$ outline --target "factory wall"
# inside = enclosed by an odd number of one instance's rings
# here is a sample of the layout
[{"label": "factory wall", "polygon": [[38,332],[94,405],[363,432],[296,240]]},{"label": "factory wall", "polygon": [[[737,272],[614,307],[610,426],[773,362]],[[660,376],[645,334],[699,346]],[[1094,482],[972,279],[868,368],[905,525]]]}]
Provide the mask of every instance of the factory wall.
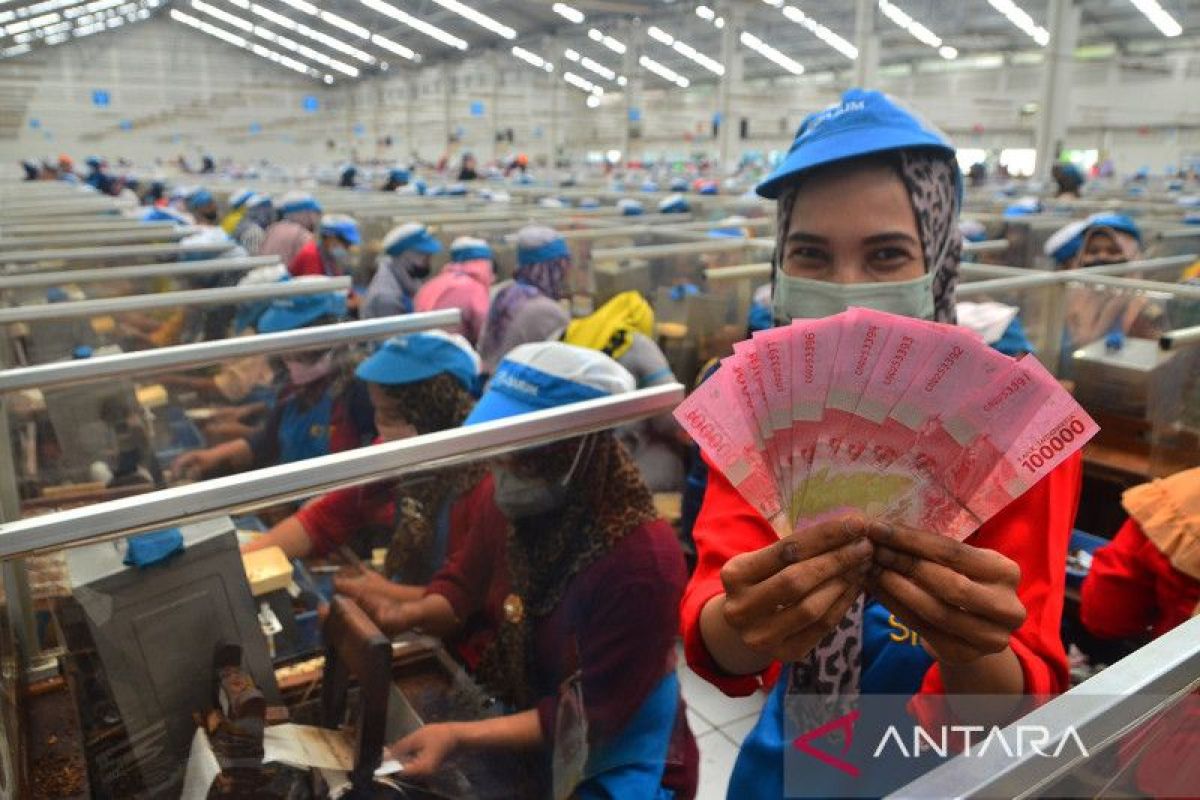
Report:
[{"label": "factory wall", "polygon": [[[208,152],[242,162],[264,157],[289,166],[347,159],[405,161],[414,156],[431,162],[469,150],[484,160],[522,151],[543,164],[555,151],[561,155],[600,154],[621,147],[630,128],[633,156],[676,157],[717,154],[712,118],[718,107],[716,84],[697,82],[687,92],[666,88],[653,76],[630,81],[645,84],[634,104],[641,119],[629,124],[626,100],[614,85],[595,110],[585,107],[585,95],[558,78],[568,62],[549,76],[500,51],[474,53],[463,60],[414,70],[396,65],[391,71],[329,88],[161,18],[0,63],[0,155],[6,159],[70,152],[132,157],[139,161]],[[1200,57],[1184,51],[1146,61],[1115,59],[1075,63],[1066,148],[1095,149],[1112,156],[1121,170],[1145,166],[1156,171],[1200,156],[1200,114],[1180,100],[1200,94]],[[950,70],[943,61],[883,69],[878,83],[952,134],[960,146],[986,149],[1032,147],[1043,68],[1038,54],[1016,54],[1005,61],[981,58],[974,68]],[[834,100],[846,76],[821,73],[799,77],[749,81],[735,94],[732,125],[747,120],[748,134],[738,148],[763,152],[786,148],[803,115]],[[91,102],[93,89],[108,90],[111,104],[102,108]],[[316,110],[304,109],[305,97],[317,98]]]}]

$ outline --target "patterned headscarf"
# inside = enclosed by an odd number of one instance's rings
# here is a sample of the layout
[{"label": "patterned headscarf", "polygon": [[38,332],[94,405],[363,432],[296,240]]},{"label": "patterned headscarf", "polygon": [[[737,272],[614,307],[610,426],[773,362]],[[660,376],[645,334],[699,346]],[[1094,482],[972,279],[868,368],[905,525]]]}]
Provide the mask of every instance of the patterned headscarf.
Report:
[{"label": "patterned headscarf", "polygon": [[[423,583],[429,580],[429,556],[436,534],[437,518],[443,506],[473,488],[486,475],[486,467],[482,463],[422,474],[410,482],[401,481],[395,494],[396,524],[385,558],[385,575],[400,576],[405,583]],[[441,373],[427,380],[384,388],[387,395],[398,404],[406,421],[421,435],[459,427],[473,408],[474,400],[459,380],[447,373]]]},{"label": "patterned headscarf", "polygon": [[530,708],[536,699],[534,681],[537,670],[533,649],[534,624],[552,614],[574,577],[613,548],[624,536],[658,517],[652,498],[632,457],[610,432],[603,432],[550,445],[524,454],[522,458],[536,468],[538,476],[548,480],[561,480],[579,459],[570,484],[571,495],[564,508],[544,517],[518,521],[508,527],[507,554],[512,594],[520,600],[520,618],[503,620],[494,640],[483,656],[476,674],[483,685],[515,709]]},{"label": "patterned headscarf", "polygon": [[[957,166],[951,158],[931,150],[914,149],[872,155],[893,168],[904,183],[916,218],[926,269],[935,273],[932,288],[936,322],[956,323],[955,297],[962,247],[962,236],[957,224],[959,209]],[[803,695],[808,700],[789,712],[805,716],[798,723],[800,730],[808,730],[844,712],[860,693],[864,599],[861,594],[840,623],[791,671],[789,693]],[[783,191],[777,205],[776,269],[780,269],[789,226],[801,179]],[[812,698],[820,698],[821,710],[812,706]]]},{"label": "patterned headscarf", "polygon": [[[515,282],[498,293],[492,302],[479,349],[481,353],[493,354],[499,350],[509,326],[524,305],[539,294],[556,301],[565,296],[565,280],[572,263],[571,258],[567,256],[520,265],[514,273]],[[518,233],[518,248],[533,250],[561,237],[553,229],[543,226],[527,226]]]},{"label": "patterned headscarf", "polygon": [[[932,288],[935,307],[935,322],[956,323],[955,296],[962,250],[962,237],[957,225],[960,204],[958,189],[957,166],[948,156],[927,149],[914,149],[871,155],[892,167],[904,182],[916,219],[927,271],[935,272]],[[789,234],[789,226],[798,190],[803,182],[803,178],[782,191],[777,203],[777,238],[775,254],[775,269],[780,268],[785,251],[784,245]]]}]

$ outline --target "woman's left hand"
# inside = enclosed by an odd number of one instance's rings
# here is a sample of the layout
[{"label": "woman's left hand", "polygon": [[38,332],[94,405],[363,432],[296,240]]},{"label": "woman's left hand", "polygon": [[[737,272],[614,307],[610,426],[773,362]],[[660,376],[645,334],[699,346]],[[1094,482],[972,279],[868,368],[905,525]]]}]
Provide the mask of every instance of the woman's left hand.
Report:
[{"label": "woman's left hand", "polygon": [[391,745],[388,749],[390,755],[400,761],[403,766],[405,775],[417,777],[432,775],[447,758],[451,756],[461,743],[454,723],[428,724]]},{"label": "woman's left hand", "polygon": [[874,564],[865,581],[866,587],[884,606],[918,634],[926,651],[940,663],[963,665],[1008,649],[1011,635],[1023,624],[1027,612],[1016,592],[1020,579],[1019,564],[996,551],[974,547],[944,536],[908,528],[880,526],[869,533],[875,544]]}]

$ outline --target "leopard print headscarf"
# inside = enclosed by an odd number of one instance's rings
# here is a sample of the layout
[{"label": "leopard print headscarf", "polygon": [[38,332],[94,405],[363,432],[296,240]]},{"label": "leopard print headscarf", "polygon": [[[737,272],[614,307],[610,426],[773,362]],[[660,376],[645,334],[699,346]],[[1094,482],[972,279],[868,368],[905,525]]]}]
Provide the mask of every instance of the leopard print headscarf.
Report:
[{"label": "leopard print headscarf", "polygon": [[[932,285],[936,322],[956,323],[955,296],[963,241],[957,223],[959,211],[958,168],[953,158],[929,149],[914,149],[881,154],[875,157],[893,168],[904,182],[916,218],[926,269],[935,273]],[[858,697],[861,674],[864,598],[860,595],[841,622],[813,650],[806,659],[792,666],[788,694],[805,695],[807,700],[788,712],[804,716],[796,722],[800,730],[807,730],[843,713]],[[779,269],[800,181],[787,188],[780,196],[777,206],[777,238],[775,267]],[[812,698],[821,698],[822,702],[814,703]]]},{"label": "leopard print headscarf", "polygon": [[[385,559],[385,574],[413,584],[426,583],[430,577],[430,556],[436,535],[437,518],[443,507],[478,484],[487,472],[484,464],[472,464],[462,467],[425,473],[398,484],[395,495],[396,516],[394,530]],[[473,408],[474,399],[455,377],[442,373],[427,380],[385,388],[386,393],[399,404],[405,418],[421,435],[459,427]]]},{"label": "leopard print headscarf", "polygon": [[557,443],[523,455],[537,466],[538,477],[559,481],[580,458],[570,485],[570,497],[565,508],[546,516],[510,524],[507,540],[507,555],[512,593],[520,599],[523,612],[519,620],[503,620],[495,639],[483,655],[477,674],[482,684],[515,709],[529,709],[536,699],[533,677],[538,674],[533,649],[533,625],[553,612],[574,576],[610,551],[625,535],[658,517],[652,498],[632,457],[609,431]]},{"label": "leopard print headscarf", "polygon": [[[956,323],[955,299],[962,249],[962,238],[957,224],[960,207],[958,191],[958,166],[950,157],[933,150],[915,149],[881,154],[875,157],[894,168],[905,184],[915,215],[927,270],[935,273],[932,288],[935,307],[934,322]],[[775,252],[775,268],[780,268],[798,189],[802,183],[803,179],[784,189],[777,202],[777,238]]]}]

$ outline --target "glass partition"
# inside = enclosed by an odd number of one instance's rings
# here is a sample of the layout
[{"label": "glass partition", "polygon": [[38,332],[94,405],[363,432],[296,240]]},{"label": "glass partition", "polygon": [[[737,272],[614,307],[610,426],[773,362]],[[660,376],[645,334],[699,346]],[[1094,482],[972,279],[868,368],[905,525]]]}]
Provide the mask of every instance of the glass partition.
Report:
[{"label": "glass partition", "polygon": [[348,277],[212,289],[199,289],[99,299],[76,299],[66,292],[42,297],[56,302],[0,309],[0,352],[7,363],[20,367],[91,355],[142,350],[174,344],[219,339],[234,335],[240,311],[243,315],[276,298],[344,291],[351,285]]},{"label": "glass partition", "polygon": [[[380,338],[457,323],[457,310],[330,325],[284,333],[165,348],[0,372],[0,393],[6,394],[13,476],[18,488],[20,517],[135,494],[208,477],[237,473],[371,444],[376,435],[368,388],[354,377],[354,369]],[[313,380],[297,384],[309,374]]]},{"label": "glass partition", "polygon": [[[344,454],[45,515],[0,526],[0,550],[7,562],[57,570],[34,606],[60,668],[34,692],[18,671],[0,672],[13,719],[38,720],[26,731],[7,726],[2,751],[16,771],[28,762],[36,776],[46,741],[76,769],[80,787],[101,796],[132,798],[178,796],[187,781],[205,781],[203,766],[225,768],[226,780],[249,780],[255,797],[290,796],[286,787],[309,786],[309,772],[279,763],[281,748],[300,746],[310,732],[342,759],[320,773],[325,781],[346,781],[354,764],[378,764],[380,747],[432,722],[480,720],[529,705],[497,705],[496,697],[512,697],[480,662],[517,602],[498,594],[457,627],[420,634],[363,591],[402,577],[416,591],[450,557],[479,562],[483,578],[502,588],[505,573],[492,571],[503,560],[514,508],[493,501],[491,473],[548,476],[564,489],[569,515],[627,499],[633,477],[622,468],[611,429],[671,410],[683,396],[678,384],[366,448],[349,458]],[[515,753],[479,754],[464,751],[451,757],[430,779],[399,779],[438,796],[525,797],[531,776]],[[270,521],[297,512],[306,545],[249,552]],[[538,654],[534,659],[534,700],[555,695],[562,669],[557,658]],[[644,537],[671,537],[669,529],[641,526],[624,547],[642,547]],[[382,661],[368,674],[358,653],[372,640]],[[317,607],[331,600],[335,588],[368,614],[337,599],[324,623]],[[6,636],[0,646],[7,657],[18,645]],[[346,613],[358,620],[349,633],[340,621]],[[336,671],[349,668],[349,690]]]}]

